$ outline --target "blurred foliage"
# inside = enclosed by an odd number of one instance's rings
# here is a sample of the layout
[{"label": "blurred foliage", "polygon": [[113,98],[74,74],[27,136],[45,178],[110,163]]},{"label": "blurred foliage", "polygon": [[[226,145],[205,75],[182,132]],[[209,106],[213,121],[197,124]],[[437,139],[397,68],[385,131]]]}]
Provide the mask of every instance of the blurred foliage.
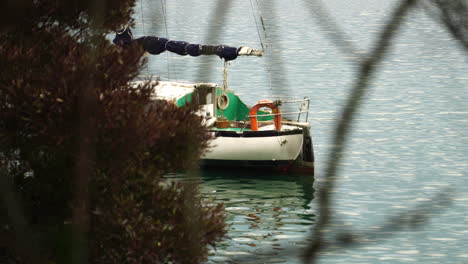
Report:
[{"label": "blurred foliage", "polygon": [[31,25],[44,28],[50,26],[57,27],[68,30],[86,30],[90,29],[90,25],[98,26],[100,30],[109,31],[118,29],[123,25],[131,21],[131,17],[135,4],[135,0],[120,0],[116,1],[110,0],[101,0],[97,1],[87,0],[64,0],[60,1],[44,0],[8,0],[0,2],[0,6],[2,10],[8,10],[0,19],[0,25],[3,30],[14,31],[18,29],[27,30],[31,29]]},{"label": "blurred foliage", "polygon": [[[7,1],[0,4],[4,10],[11,10],[0,22],[0,162],[3,180],[11,182],[14,187],[25,218],[31,229],[28,238],[44,260],[53,263],[72,263],[77,243],[84,243],[87,261],[94,263],[198,263],[207,256],[207,245],[212,245],[224,236],[224,211],[222,205],[204,205],[200,199],[194,183],[167,182],[161,175],[192,166],[207,145],[208,139],[195,112],[196,107],[178,108],[167,102],[150,100],[154,85],[148,82],[135,86],[129,84],[138,74],[145,62],[142,58],[143,52],[139,47],[130,47],[124,50],[114,46],[105,38],[105,33],[130,22],[134,0],[102,1]],[[18,231],[7,212],[7,199],[0,206],[0,262],[19,263],[25,261],[17,249],[22,246],[16,238]],[[77,219],[84,219],[85,232],[82,236],[74,234]],[[87,179],[84,197],[76,192],[79,177]],[[75,217],[76,208],[84,205],[86,217]],[[89,174],[83,175],[81,160],[90,167]],[[83,146],[89,146],[89,151],[82,152]],[[85,241],[76,241],[77,237],[84,237]]]}]

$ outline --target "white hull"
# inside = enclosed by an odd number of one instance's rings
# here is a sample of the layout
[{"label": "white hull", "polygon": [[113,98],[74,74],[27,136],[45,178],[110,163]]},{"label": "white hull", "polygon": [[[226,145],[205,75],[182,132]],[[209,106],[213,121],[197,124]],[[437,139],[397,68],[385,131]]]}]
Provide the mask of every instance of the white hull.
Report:
[{"label": "white hull", "polygon": [[208,150],[201,158],[202,160],[249,161],[292,161],[296,160],[302,151],[303,141],[303,134],[299,134],[272,136],[246,137],[225,137],[223,136],[217,137],[212,141]]}]

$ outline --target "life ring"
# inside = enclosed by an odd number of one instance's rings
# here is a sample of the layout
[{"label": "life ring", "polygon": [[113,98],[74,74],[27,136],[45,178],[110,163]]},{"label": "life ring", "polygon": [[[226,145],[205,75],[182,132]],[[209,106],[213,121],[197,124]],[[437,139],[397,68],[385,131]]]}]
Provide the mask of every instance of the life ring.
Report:
[{"label": "life ring", "polygon": [[275,131],[280,131],[282,126],[281,121],[282,123],[282,117],[281,112],[277,104],[275,104],[272,102],[268,100],[262,100],[258,102],[250,109],[249,113],[250,117],[250,124],[252,131],[258,131],[258,123],[257,118],[256,116],[259,109],[263,107],[267,107],[271,109],[274,115],[275,113],[274,120]]},{"label": "life ring", "polygon": [[217,100],[217,104],[219,109],[224,110],[229,106],[229,98],[227,94],[223,92],[222,94],[218,96]]}]

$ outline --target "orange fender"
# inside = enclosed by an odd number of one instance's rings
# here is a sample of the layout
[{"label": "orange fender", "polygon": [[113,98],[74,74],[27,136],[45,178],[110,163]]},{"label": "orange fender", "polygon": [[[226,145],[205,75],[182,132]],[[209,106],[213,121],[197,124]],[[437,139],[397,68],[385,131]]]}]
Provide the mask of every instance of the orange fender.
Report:
[{"label": "orange fender", "polygon": [[251,129],[254,131],[258,131],[258,124],[257,117],[255,116],[260,108],[265,107],[272,109],[273,114],[278,114],[274,116],[274,120],[275,130],[280,131],[281,129],[282,116],[279,107],[272,102],[267,100],[262,100],[258,102],[251,108],[249,112]]}]

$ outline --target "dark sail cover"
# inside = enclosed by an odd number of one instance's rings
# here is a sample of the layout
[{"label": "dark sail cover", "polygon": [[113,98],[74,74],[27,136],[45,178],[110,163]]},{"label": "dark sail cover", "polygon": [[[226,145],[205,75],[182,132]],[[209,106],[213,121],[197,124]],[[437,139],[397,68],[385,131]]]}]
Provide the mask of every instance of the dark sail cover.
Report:
[{"label": "dark sail cover", "polygon": [[167,42],[166,47],[167,50],[178,54],[181,55],[187,55],[186,47],[190,44],[189,43],[184,41],[173,41],[171,40]]},{"label": "dark sail cover", "polygon": [[202,55],[202,45],[198,44],[188,44],[186,47],[187,54],[191,55],[192,56],[197,56]]},{"label": "dark sail cover", "polygon": [[114,39],[113,38],[113,43],[119,46],[125,47],[126,46],[132,43],[133,39],[133,36],[129,28],[127,27],[122,30],[117,32],[116,31],[116,35]]},{"label": "dark sail cover", "polygon": [[233,47],[225,46],[221,45],[219,46],[218,46],[216,54],[221,58],[225,59],[227,61],[236,59],[238,54],[238,49]]},{"label": "dark sail cover", "polygon": [[142,43],[144,50],[153,55],[157,55],[165,51],[166,49],[166,44],[168,40],[164,38],[155,37],[151,36],[150,36],[139,38],[135,41]]},{"label": "dark sail cover", "polygon": [[119,46],[125,47],[126,46],[133,43],[137,43],[141,45],[145,51],[153,55],[159,54],[167,50],[175,53],[181,55],[199,56],[200,55],[217,55],[222,59],[227,61],[236,59],[240,48],[233,47],[222,45],[209,45],[193,44],[183,41],[178,41],[170,40],[153,36],[146,36],[135,39],[134,40],[130,28],[126,27],[126,28],[116,33],[113,43]]}]

